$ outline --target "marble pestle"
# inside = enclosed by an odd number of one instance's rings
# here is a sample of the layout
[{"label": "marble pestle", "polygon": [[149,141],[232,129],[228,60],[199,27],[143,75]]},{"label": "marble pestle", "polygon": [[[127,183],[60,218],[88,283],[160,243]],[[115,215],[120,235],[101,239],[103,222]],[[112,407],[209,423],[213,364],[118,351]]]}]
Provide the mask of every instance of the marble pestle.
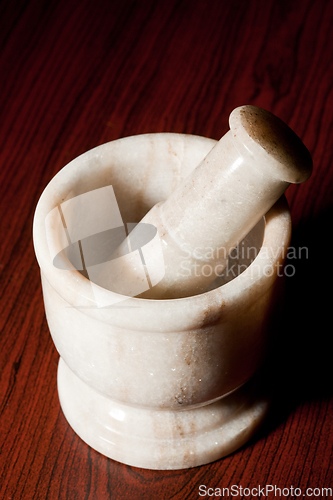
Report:
[{"label": "marble pestle", "polygon": [[[229,117],[230,129],[216,144],[206,157],[176,189],[166,201],[156,204],[140,222],[152,224],[157,228],[162,245],[165,269],[164,277],[158,284],[143,293],[138,297],[154,299],[180,298],[204,292],[226,265],[229,254],[241,241],[281,196],[291,183],[301,183],[310,177],[312,169],[312,159],[307,149],[295,133],[282,121],[270,112],[254,106],[247,105],[236,108]],[[130,233],[130,238],[135,238],[135,232],[141,230],[139,225]],[[126,242],[117,251],[118,257],[125,250]],[[148,256],[151,267],[154,262],[154,254]],[[135,273],[134,268],[125,272]]]}]

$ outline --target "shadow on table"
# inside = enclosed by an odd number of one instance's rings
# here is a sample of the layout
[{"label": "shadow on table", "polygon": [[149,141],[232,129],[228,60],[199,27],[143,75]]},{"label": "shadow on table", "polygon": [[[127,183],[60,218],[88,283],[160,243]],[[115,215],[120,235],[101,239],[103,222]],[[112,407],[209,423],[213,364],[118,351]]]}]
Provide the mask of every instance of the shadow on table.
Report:
[{"label": "shadow on table", "polygon": [[333,394],[331,366],[333,355],[330,339],[332,330],[331,312],[333,314],[332,289],[332,264],[331,260],[333,239],[330,233],[333,217],[333,206],[318,218],[294,229],[290,247],[293,251],[293,258],[287,260],[287,270],[290,276],[286,278],[285,300],[275,346],[268,364],[268,384],[267,389],[273,398],[273,403],[269,416],[260,433],[265,435],[286,419],[289,414],[301,403],[331,396]]}]

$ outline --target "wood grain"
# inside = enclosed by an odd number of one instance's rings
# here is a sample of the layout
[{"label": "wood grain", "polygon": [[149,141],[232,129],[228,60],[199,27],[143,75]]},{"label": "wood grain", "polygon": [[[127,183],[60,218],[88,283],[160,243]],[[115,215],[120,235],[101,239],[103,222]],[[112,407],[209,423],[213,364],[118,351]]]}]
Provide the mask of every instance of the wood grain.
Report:
[{"label": "wood grain", "polygon": [[[198,499],[200,486],[227,488],[234,484],[252,488],[268,484],[279,487],[320,488],[333,486],[332,431],[333,423],[330,333],[331,290],[330,239],[333,211],[332,135],[333,131],[333,4],[327,0],[257,1],[146,0],[80,0],[10,0],[0,2],[0,292],[0,421],[0,499],[44,499],[84,500],[125,499]],[[294,224],[293,247],[308,249],[300,258],[289,260],[296,273],[287,279],[287,289],[278,344],[270,364],[272,411],[261,431],[249,444],[224,460],[186,471],[149,471],[128,467],[103,457],[83,443],[69,427],[60,410],[56,388],[57,355],[45,319],[38,266],[34,256],[31,233],[34,210],[39,197],[49,180],[69,161],[85,151],[107,141],[134,134],[166,131],[196,134],[218,139],[226,132],[231,109],[242,104],[254,104],[270,110],[288,123],[304,141],[314,158],[314,174],[308,183],[287,190]]]}]

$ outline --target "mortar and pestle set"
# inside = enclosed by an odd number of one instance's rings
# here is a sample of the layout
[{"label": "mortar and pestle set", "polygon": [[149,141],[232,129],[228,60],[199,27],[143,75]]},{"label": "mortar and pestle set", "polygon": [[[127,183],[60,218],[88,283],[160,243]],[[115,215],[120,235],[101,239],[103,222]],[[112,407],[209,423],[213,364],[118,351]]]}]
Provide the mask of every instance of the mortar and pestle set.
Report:
[{"label": "mortar and pestle set", "polygon": [[104,144],[78,157],[61,170],[47,186],[37,205],[34,222],[34,245],[40,269],[46,314],[52,338],[59,353],[58,384],[60,403],[66,418],[76,433],[94,449],[111,458],[130,465],[152,469],[179,469],[197,466],[226,456],[245,444],[256,431],[266,415],[269,402],[260,392],[256,375],[266,357],[271,335],[270,326],[276,315],[281,293],[281,274],[291,235],[291,217],[284,193],[289,184],[303,182],[311,176],[312,162],[307,149],[290,128],[272,114],[254,106],[243,106],[230,113],[230,131],[219,141],[196,136],[167,133],[139,135]]}]

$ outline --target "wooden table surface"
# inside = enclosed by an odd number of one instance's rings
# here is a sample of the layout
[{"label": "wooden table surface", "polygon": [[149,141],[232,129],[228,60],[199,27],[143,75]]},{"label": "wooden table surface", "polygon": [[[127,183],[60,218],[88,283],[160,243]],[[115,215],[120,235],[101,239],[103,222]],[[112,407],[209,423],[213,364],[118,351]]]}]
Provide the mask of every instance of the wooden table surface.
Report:
[{"label": "wooden table surface", "polygon": [[[257,485],[281,488],[269,493],[268,498],[295,498],[300,493],[306,497],[329,498],[323,488],[333,487],[332,347],[329,338],[332,334],[331,252],[333,205],[333,82],[333,1],[151,0],[9,0],[0,2],[0,139],[0,346],[1,370],[0,499],[59,499],[70,500],[139,499],[201,499],[199,485],[205,485],[209,493],[220,493],[207,488],[233,488],[235,498],[255,498]],[[253,104],[268,109],[288,123],[302,139],[314,158],[314,173],[305,185],[289,187],[287,197],[291,208],[294,230],[282,325],[272,365],[272,409],[262,429],[248,445],[224,459],[202,467],[179,471],[151,471],[134,468],[107,459],[84,444],[69,427],[60,409],[56,386],[57,354],[50,336],[44,313],[39,272],[32,245],[32,222],[36,203],[47,183],[68,161],[99,144],[126,136],[150,132],[179,132],[219,138],[228,130],[228,117],[233,108],[243,104]]]}]

